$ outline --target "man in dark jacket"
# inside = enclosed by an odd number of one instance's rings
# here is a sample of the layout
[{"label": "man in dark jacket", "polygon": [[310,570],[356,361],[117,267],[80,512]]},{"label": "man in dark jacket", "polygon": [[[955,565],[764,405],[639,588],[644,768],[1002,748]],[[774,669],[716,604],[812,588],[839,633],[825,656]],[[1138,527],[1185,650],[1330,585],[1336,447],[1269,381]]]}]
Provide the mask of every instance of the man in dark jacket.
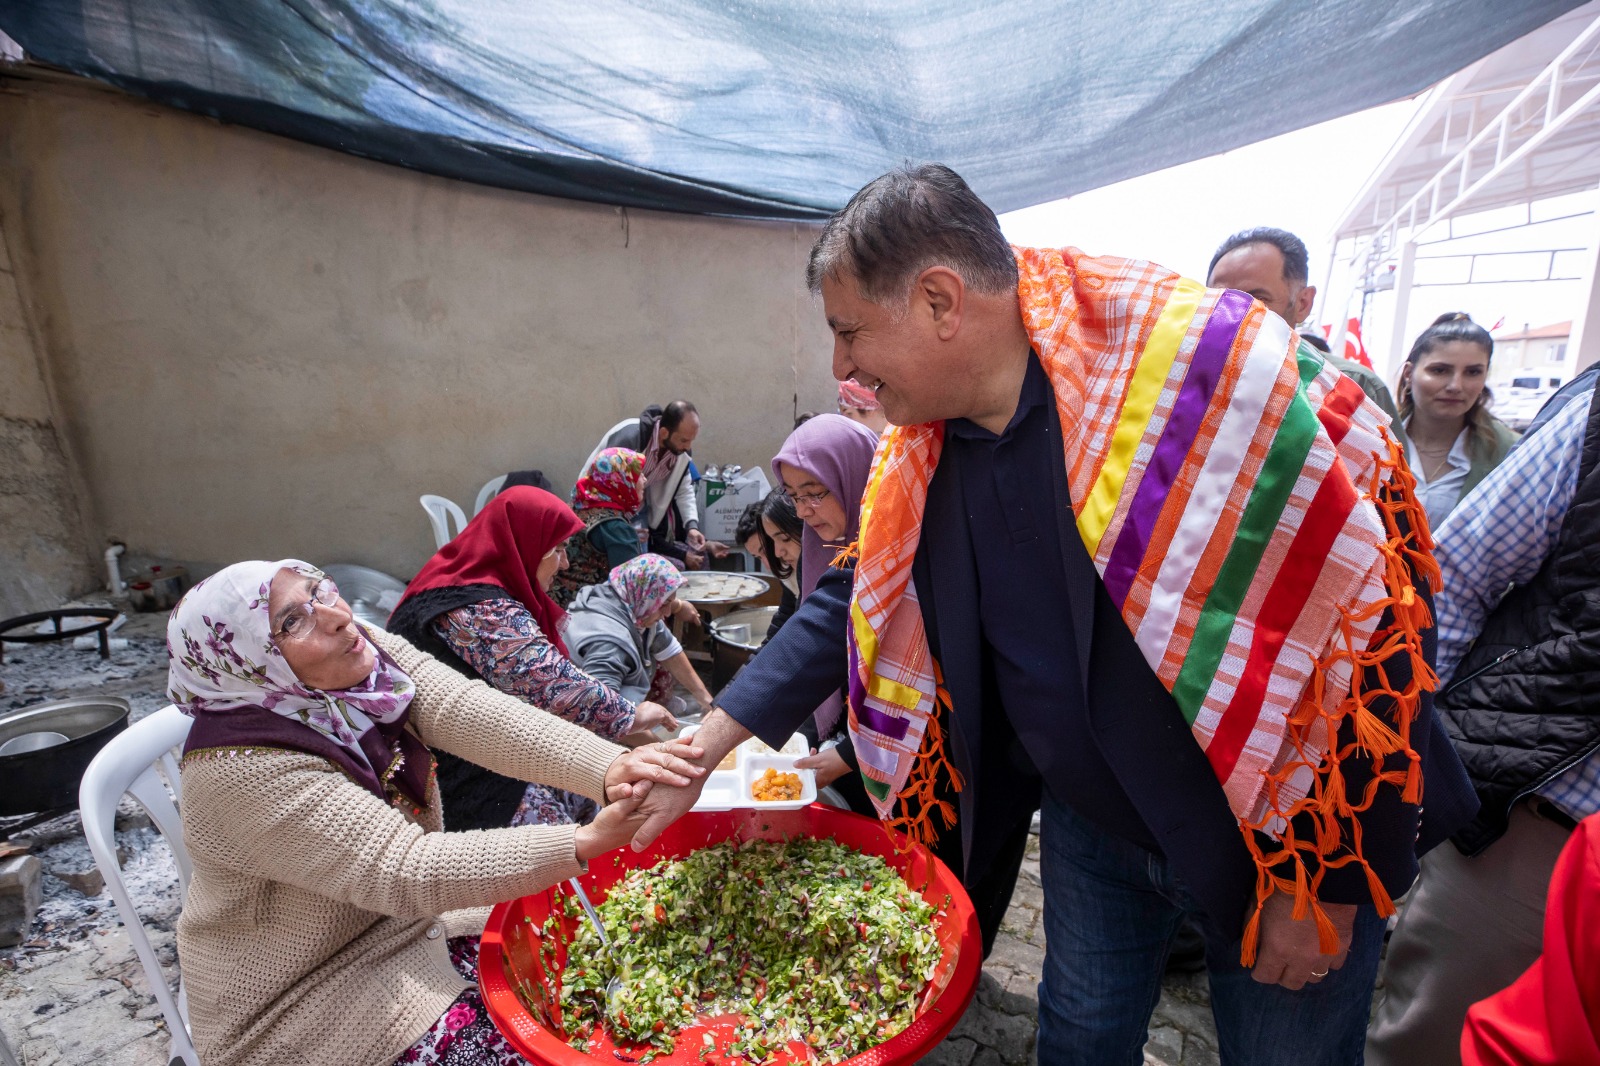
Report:
[{"label": "man in dark jacket", "polygon": [[[1226,756],[1203,748],[1169,686],[1151,667],[1079,532],[1064,450],[1126,439],[1130,455],[1141,433],[1109,434],[1105,409],[1058,410],[1076,369],[1097,356],[1118,366],[1159,367],[1146,353],[1118,362],[1100,349],[1055,346],[1024,317],[1022,297],[1033,294],[1062,327],[1091,329],[1093,344],[1137,344],[1157,318],[1177,320],[1143,279],[1170,276],[1151,266],[1104,260],[1007,246],[994,215],[947,167],[921,166],[895,171],[867,185],[822,231],[808,270],[835,335],[834,374],[874,389],[895,427],[879,463],[940,440],[937,462],[920,503],[920,538],[902,555],[863,543],[861,569],[831,568],[779,634],[726,690],[696,737],[710,763],[750,734],[778,744],[845,678],[852,603],[891,555],[917,592],[893,618],[921,622],[926,648],[901,642],[919,689],[874,673],[868,696],[886,692],[934,719],[912,764],[937,767],[932,751],[947,753],[963,786],[942,793],[960,815],[936,843],[988,922],[1004,907],[1017,843],[1040,803],[1047,949],[1040,995],[1039,1061],[1045,1065],[1139,1063],[1170,942],[1184,916],[1197,915],[1208,938],[1213,1006],[1224,1060],[1264,1065],[1354,1062],[1364,1034],[1383,930],[1368,874],[1395,895],[1411,885],[1418,851],[1470,817],[1471,792],[1423,694],[1404,709],[1375,691],[1367,672],[1352,697],[1395,726],[1410,712],[1409,743],[1428,790],[1428,820],[1395,781],[1408,778],[1409,752],[1392,751],[1374,782],[1372,760],[1344,760],[1344,795],[1369,796],[1348,833],[1322,837],[1299,816],[1272,831],[1307,843],[1296,859],[1318,884],[1327,946],[1311,919],[1293,916],[1294,880],[1284,892],[1264,889],[1250,849],[1264,838],[1242,831],[1215,767]],[[1314,358],[1298,360],[1288,327],[1242,294],[1217,294],[1174,279],[1163,292],[1185,292],[1192,314],[1166,333],[1174,351],[1189,324],[1228,306],[1253,327],[1247,339],[1204,343],[1221,362],[1259,351],[1265,373],[1234,367],[1264,397],[1291,371],[1340,397],[1340,433],[1359,422],[1376,442],[1378,420],[1357,390]],[[910,719],[857,703],[858,675],[851,675],[852,729],[869,720],[880,735],[908,735]],[[648,797],[641,846],[693,800],[692,791]],[[1396,689],[1405,688],[1412,661],[1388,656],[1381,666]],[[884,773],[884,748],[857,743],[863,767]],[[1230,703],[1260,724],[1265,696]],[[1370,522],[1347,480],[1348,521]],[[950,710],[925,710],[935,674]],[[1241,963],[1247,917],[1255,934],[1253,967]],[[1030,257],[1052,273],[1020,273],[1018,257]],[[1301,555],[1312,572],[1328,558],[1320,548]],[[1237,419],[1253,435],[1266,422],[1251,412]],[[1422,630],[1417,655],[1430,656],[1432,629]],[[862,781],[881,798],[885,782],[866,773]],[[1359,863],[1343,849],[1358,838],[1365,853]],[[1197,506],[1216,506],[1217,495],[1196,491]],[[884,523],[895,510],[886,506],[863,523]],[[1409,579],[1406,597],[1427,592]],[[1103,293],[1136,293],[1120,303]]]},{"label": "man in dark jacket", "polygon": [[1540,954],[1546,889],[1557,857],[1577,822],[1600,810],[1600,523],[1600,416],[1594,374],[1589,374],[1585,392],[1563,390],[1562,403],[1539,421],[1490,475],[1457,505],[1436,536],[1444,589],[1437,599],[1441,688],[1436,705],[1483,804],[1476,819],[1423,860],[1419,880],[1390,941],[1384,994],[1369,1037],[1367,1061],[1384,1066],[1459,1063],[1458,1046],[1467,1007],[1511,984]]}]

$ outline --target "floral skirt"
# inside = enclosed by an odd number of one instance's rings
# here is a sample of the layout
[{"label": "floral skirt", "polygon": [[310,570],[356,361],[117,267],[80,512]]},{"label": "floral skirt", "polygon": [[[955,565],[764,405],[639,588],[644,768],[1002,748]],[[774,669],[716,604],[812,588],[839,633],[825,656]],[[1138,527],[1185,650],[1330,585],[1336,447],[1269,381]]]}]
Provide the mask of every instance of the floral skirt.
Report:
[{"label": "floral skirt", "polygon": [[[461,994],[427,1032],[395,1060],[395,1065],[412,1064],[447,1066],[525,1066],[526,1060],[510,1047],[488,1016],[477,988],[473,987]],[[451,961],[459,972],[476,986],[479,940],[474,937],[450,938],[449,945]]]},{"label": "floral skirt", "polygon": [[550,786],[538,784],[529,784],[511,822],[511,826],[539,825],[588,824],[598,814],[598,804],[587,797]]}]

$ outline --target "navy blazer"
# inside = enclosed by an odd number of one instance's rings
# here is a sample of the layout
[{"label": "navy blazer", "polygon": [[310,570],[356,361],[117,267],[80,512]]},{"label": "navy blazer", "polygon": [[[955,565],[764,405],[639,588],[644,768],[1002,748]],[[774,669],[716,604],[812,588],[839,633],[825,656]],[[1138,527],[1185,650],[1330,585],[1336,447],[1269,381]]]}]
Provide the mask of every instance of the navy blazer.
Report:
[{"label": "navy blazer", "polygon": [[[1237,938],[1254,897],[1256,869],[1219,783],[1176,703],[1148,665],[1098,576],[1072,521],[1058,523],[1081,673],[1062,682],[1081,685],[1090,726],[1105,758],[1178,877],[1223,932]],[[942,467],[930,483],[921,541],[912,568],[931,648],[939,663],[952,701],[951,755],[967,784],[960,794],[960,826],[968,876],[981,874],[996,823],[1018,815],[996,801],[1014,785],[993,768],[1005,764],[982,749],[985,716],[1004,716],[1004,708],[984,705],[976,568],[960,491]],[[726,712],[769,744],[779,745],[843,679],[852,571],[832,569],[771,643],[746,667],[717,701]],[[1362,817],[1363,853],[1393,897],[1403,893],[1415,878],[1418,856],[1468,822],[1476,812],[1476,795],[1425,694],[1412,730],[1412,745],[1422,759],[1427,811],[1400,802],[1398,790],[1386,787]],[[1354,863],[1325,873],[1321,899],[1339,903],[1371,902],[1365,875]],[[1065,466],[1053,463],[1058,514],[1072,514]],[[1344,767],[1350,796],[1358,796],[1370,774],[1355,758]],[[1060,448],[1060,421],[1052,405],[1050,422],[1051,446]],[[1404,768],[1403,756],[1392,756],[1388,766]],[[1403,682],[1392,664],[1388,673],[1397,686]],[[1307,821],[1300,839],[1314,839]],[[1434,634],[1425,636],[1431,661]]]}]

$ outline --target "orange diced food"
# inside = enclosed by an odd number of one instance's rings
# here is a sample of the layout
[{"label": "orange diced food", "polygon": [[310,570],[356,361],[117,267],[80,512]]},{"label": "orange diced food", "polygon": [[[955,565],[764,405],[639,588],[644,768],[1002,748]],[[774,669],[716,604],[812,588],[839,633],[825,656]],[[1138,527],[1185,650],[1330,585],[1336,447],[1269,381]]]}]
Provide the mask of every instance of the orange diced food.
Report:
[{"label": "orange diced food", "polygon": [[755,800],[770,802],[795,800],[800,798],[802,791],[802,785],[798,774],[790,772],[782,773],[769,768],[752,783],[752,796]]}]

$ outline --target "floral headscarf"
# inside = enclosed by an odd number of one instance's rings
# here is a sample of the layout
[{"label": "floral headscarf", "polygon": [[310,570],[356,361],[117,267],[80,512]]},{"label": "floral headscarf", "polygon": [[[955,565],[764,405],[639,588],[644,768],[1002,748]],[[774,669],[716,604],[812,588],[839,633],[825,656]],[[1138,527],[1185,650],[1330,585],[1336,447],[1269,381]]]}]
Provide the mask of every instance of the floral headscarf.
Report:
[{"label": "floral headscarf", "polygon": [[618,511],[627,516],[635,515],[642,506],[645,486],[644,455],[636,451],[622,448],[609,448],[600,452],[575,487],[573,506],[577,509],[595,508]]},{"label": "floral headscarf", "polygon": [[627,607],[636,625],[642,625],[644,620],[670,602],[685,582],[683,575],[668,559],[656,554],[644,554],[612,569],[608,583]]},{"label": "floral headscarf", "polygon": [[[252,561],[234,564],[195,585],[172,612],[168,622],[169,698],[184,712],[200,722],[210,719],[261,723],[260,711],[305,727],[329,741],[349,758],[338,760],[381,796],[385,795],[382,783],[403,768],[414,777],[406,791],[415,800],[425,792],[428,763],[425,748],[409,768],[400,765],[401,736],[415,688],[411,678],[379,647],[372,672],[360,684],[343,690],[318,690],[301,683],[272,638],[269,604],[270,584],[282,568],[320,580],[323,573],[307,562],[291,559],[274,562]],[[263,727],[276,736],[285,732],[268,721]],[[384,765],[373,765],[375,753]]]}]

